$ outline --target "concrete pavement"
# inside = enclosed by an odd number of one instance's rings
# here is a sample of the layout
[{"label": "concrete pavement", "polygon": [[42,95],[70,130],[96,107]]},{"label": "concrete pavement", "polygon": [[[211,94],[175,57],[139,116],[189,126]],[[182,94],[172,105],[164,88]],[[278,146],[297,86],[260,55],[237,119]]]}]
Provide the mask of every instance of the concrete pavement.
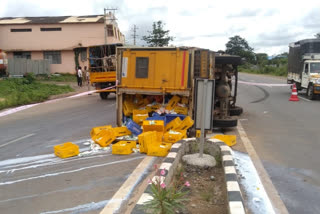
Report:
[{"label": "concrete pavement", "polygon": [[[320,201],[320,159],[318,154],[320,150],[320,143],[319,145],[320,134],[318,126],[319,122],[319,114],[320,100],[310,101],[302,99],[298,102],[289,102],[291,91],[289,87],[263,86],[256,86],[243,83],[239,84],[237,105],[244,107],[244,113],[241,117],[241,123],[249,138],[253,145],[273,183],[290,213],[320,213],[320,205],[316,202]],[[240,80],[253,83],[285,84],[286,80],[283,78],[246,74],[240,73]],[[234,130],[227,130],[225,134],[231,134],[237,132]],[[305,99],[303,92],[298,95]]]}]

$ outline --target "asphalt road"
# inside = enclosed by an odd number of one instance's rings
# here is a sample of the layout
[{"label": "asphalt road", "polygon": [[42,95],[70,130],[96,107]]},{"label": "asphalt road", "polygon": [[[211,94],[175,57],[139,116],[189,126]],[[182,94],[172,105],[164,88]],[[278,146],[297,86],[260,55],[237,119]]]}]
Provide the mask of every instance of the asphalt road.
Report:
[{"label": "asphalt road", "polygon": [[61,143],[70,141],[79,145],[82,152],[89,147],[82,144],[90,138],[90,131],[92,127],[104,125],[115,125],[115,96],[107,100],[100,100],[98,94],[65,100],[40,105],[9,115],[0,118],[0,213],[81,213],[85,212],[98,213],[107,203],[140,162],[144,159],[144,155],[134,154],[127,156],[113,156],[110,151],[104,151],[86,156],[61,159],[54,156],[53,151],[53,146]]},{"label": "asphalt road", "polygon": [[[309,214],[320,213],[320,158],[319,154],[320,150],[320,139],[319,118],[320,100],[308,101],[303,91],[299,93],[300,102],[292,102],[288,101],[291,94],[291,90],[288,86],[284,87],[270,86],[257,86],[241,83],[239,86],[237,105],[244,107],[244,113],[241,117],[241,122],[248,136],[261,159],[266,170],[290,213],[295,214]],[[240,80],[253,83],[285,84],[286,80],[281,78],[247,74],[240,74]]]}]

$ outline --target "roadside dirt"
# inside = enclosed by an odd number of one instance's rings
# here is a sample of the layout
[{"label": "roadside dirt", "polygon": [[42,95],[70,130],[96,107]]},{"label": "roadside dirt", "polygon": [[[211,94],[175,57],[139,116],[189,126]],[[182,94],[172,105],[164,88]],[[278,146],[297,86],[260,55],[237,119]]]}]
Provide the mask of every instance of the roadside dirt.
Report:
[{"label": "roadside dirt", "polygon": [[197,167],[189,166],[184,166],[184,176],[185,180],[189,181],[190,185],[190,192],[187,197],[188,197],[189,201],[186,206],[186,210],[179,212],[185,214],[205,214],[209,213],[222,214],[228,214],[228,205],[227,200],[226,187],[224,179],[224,173],[222,167],[218,167],[203,169]]}]

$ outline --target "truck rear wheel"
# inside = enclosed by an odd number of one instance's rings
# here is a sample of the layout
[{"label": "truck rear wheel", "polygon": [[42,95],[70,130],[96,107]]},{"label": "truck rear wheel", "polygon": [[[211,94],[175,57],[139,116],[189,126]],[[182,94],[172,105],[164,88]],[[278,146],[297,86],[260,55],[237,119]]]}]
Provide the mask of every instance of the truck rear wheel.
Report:
[{"label": "truck rear wheel", "polygon": [[313,85],[311,83],[308,87],[307,91],[307,95],[308,99],[313,100],[315,97],[313,90],[314,91]]},{"label": "truck rear wheel", "polygon": [[242,114],[243,112],[243,108],[238,106],[234,106],[236,107],[231,107],[230,110],[230,116],[238,116]]},{"label": "truck rear wheel", "polygon": [[231,118],[227,118],[229,119],[213,119],[213,127],[226,128],[236,127],[237,125],[237,119]]},{"label": "truck rear wheel", "polygon": [[101,99],[106,100],[109,94],[108,92],[100,92],[99,94]]}]

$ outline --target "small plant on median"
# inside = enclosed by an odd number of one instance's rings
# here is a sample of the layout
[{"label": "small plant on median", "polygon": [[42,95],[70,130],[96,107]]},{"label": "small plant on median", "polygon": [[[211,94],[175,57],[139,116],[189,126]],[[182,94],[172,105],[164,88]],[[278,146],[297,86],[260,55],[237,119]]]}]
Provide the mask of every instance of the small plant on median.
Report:
[{"label": "small plant on median", "polygon": [[190,192],[184,189],[184,187],[189,187],[190,185],[189,181],[184,182],[183,174],[181,173],[180,179],[175,180],[168,188],[165,183],[159,177],[165,175],[165,169],[159,170],[156,165],[155,167],[157,171],[157,175],[155,181],[148,181],[151,186],[152,194],[153,199],[144,203],[144,208],[146,213],[159,214],[174,214],[177,209],[183,209],[185,201],[189,200],[184,197]]}]

